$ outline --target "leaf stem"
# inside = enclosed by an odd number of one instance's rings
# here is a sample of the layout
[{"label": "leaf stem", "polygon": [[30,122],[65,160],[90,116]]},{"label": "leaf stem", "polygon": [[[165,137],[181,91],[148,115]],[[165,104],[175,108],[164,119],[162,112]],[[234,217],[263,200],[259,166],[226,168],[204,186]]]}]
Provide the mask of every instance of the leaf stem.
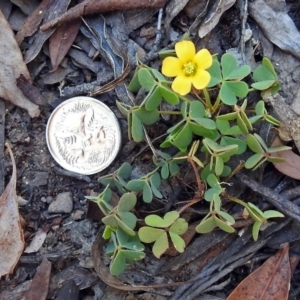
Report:
[{"label": "leaf stem", "polygon": [[211,101],[210,96],[208,92],[207,88],[205,88],[202,90],[204,95],[207,108],[209,108],[211,110],[213,107]]}]

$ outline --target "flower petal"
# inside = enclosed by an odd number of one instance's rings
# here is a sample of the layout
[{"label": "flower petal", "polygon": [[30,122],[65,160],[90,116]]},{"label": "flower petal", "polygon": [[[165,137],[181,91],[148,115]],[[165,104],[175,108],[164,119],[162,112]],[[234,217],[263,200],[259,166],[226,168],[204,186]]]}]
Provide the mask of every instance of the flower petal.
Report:
[{"label": "flower petal", "polygon": [[209,83],[211,78],[210,74],[206,71],[201,69],[198,69],[196,74],[192,78],[192,82],[193,86],[197,89],[202,89],[206,87]]},{"label": "flower petal", "polygon": [[179,75],[182,74],[182,64],[178,58],[172,57],[168,57],[164,59],[162,65],[162,73],[166,76],[170,77],[174,77]]},{"label": "flower petal", "polygon": [[195,49],[195,45],[190,41],[182,41],[175,44],[175,49],[177,56],[179,59],[183,64],[188,62],[193,61],[196,51]]},{"label": "flower petal", "polygon": [[176,92],[181,95],[185,95],[189,93],[191,90],[192,81],[190,80],[193,78],[189,77],[188,77],[181,75],[175,78],[172,84],[172,89]]},{"label": "flower petal", "polygon": [[198,68],[203,69],[208,69],[212,64],[213,60],[212,56],[208,50],[207,49],[203,49],[199,51],[198,51],[196,55],[194,57],[193,62],[196,63]]}]

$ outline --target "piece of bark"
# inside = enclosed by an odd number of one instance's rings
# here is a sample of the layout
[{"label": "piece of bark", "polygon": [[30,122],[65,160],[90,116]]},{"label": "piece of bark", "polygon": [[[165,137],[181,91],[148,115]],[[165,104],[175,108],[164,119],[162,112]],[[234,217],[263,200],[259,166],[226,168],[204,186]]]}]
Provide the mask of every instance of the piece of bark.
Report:
[{"label": "piece of bark", "polygon": [[50,262],[45,258],[44,258],[37,270],[33,279],[28,289],[25,294],[24,300],[45,300],[47,296],[48,292],[50,278],[51,270],[51,262]]},{"label": "piece of bark", "polygon": [[0,86],[0,97],[14,104],[27,110],[31,117],[37,117],[40,112],[38,106],[28,100],[28,98],[24,96],[20,89],[16,86],[15,82],[18,77],[22,74],[30,81],[30,75],[26,65],[25,64],[20,50],[10,26],[0,10],[0,39],[3,43],[0,43],[0,79],[1,77]]},{"label": "piece of bark", "polygon": [[143,8],[151,8],[162,7],[166,4],[167,0],[142,0],[138,1],[118,0],[105,0],[101,1],[95,0],[87,0],[71,8],[65,13],[58,17],[45,24],[43,24],[40,28],[43,32],[51,28],[64,22],[80,18],[80,17],[85,16],[91,14],[96,14],[113,11],[120,10],[120,11],[132,9]]},{"label": "piece of bark", "polygon": [[41,94],[38,88],[32,85],[30,81],[22,74],[20,74],[20,75],[16,80],[16,85],[29,100],[38,105],[44,106],[48,106],[48,104]]}]

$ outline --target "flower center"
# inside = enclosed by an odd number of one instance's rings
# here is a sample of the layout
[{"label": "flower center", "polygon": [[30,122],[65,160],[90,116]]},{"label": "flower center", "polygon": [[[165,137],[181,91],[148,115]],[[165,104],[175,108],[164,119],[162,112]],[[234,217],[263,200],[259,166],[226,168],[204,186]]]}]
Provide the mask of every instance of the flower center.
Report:
[{"label": "flower center", "polygon": [[195,75],[197,67],[196,64],[195,64],[192,62],[188,62],[183,65],[183,70],[186,76],[191,76]]}]

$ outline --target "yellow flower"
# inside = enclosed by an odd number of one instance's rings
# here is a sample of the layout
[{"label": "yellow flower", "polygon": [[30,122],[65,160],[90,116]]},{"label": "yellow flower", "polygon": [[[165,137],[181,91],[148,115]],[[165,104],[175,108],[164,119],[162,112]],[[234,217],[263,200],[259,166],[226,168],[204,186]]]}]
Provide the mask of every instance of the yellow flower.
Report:
[{"label": "yellow flower", "polygon": [[162,72],[165,76],[172,77],[176,77],[172,84],[172,89],[180,95],[184,95],[188,94],[191,90],[192,85],[197,89],[203,89],[209,84],[211,76],[206,70],[211,66],[213,61],[212,56],[207,49],[202,49],[196,53],[195,46],[191,41],[182,41],[175,44],[175,50],[178,58],[174,57],[168,57],[163,60],[162,67]]}]

